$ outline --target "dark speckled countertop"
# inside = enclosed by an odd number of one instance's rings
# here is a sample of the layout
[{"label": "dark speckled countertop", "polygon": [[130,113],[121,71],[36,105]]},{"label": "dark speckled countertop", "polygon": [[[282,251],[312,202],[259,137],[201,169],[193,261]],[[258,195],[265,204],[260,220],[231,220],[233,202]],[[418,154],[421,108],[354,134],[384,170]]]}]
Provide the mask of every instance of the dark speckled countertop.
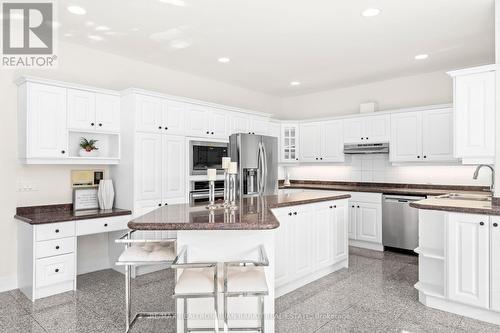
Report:
[{"label": "dark speckled countertop", "polygon": [[237,209],[233,211],[221,209],[212,212],[207,209],[205,204],[192,205],[188,204],[177,204],[164,206],[133,220],[128,223],[128,227],[133,230],[265,230],[279,228],[279,222],[271,211],[271,209],[319,202],[337,200],[349,198],[349,194],[332,194],[326,193],[310,193],[282,194],[258,197],[244,198],[239,201]]},{"label": "dark speckled countertop", "polygon": [[40,224],[60,222],[77,220],[101,218],[125,215],[131,215],[131,211],[117,208],[115,208],[108,210],[101,210],[97,209],[89,210],[73,211],[73,204],[60,204],[56,205],[33,206],[23,207],[17,207],[15,218],[19,220],[33,225]]},{"label": "dark speckled countertop", "polygon": [[462,199],[454,199],[435,197],[411,203],[410,204],[411,207],[424,210],[434,210],[443,211],[464,213],[473,214],[496,215],[500,215],[500,206],[494,206],[491,201],[468,200]]}]

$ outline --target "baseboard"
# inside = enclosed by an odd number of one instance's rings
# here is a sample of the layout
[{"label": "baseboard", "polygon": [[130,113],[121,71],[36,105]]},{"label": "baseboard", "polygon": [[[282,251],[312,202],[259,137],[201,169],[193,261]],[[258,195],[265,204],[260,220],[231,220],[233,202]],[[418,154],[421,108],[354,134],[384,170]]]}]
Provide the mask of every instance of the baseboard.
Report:
[{"label": "baseboard", "polygon": [[17,280],[17,276],[13,275],[8,275],[10,276],[0,276],[0,292],[3,292],[13,290],[18,288]]},{"label": "baseboard", "polygon": [[351,246],[363,248],[378,251],[384,251],[384,248],[382,244],[369,242],[363,241],[349,239],[349,245]]}]

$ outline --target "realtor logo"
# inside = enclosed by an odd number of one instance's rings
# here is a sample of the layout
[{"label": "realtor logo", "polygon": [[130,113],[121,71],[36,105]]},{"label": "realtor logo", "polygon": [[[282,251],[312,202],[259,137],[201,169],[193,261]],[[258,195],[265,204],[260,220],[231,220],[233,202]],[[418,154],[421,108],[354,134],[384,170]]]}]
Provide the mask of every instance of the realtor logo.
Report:
[{"label": "realtor logo", "polygon": [[54,20],[53,3],[49,2],[24,3],[20,2],[4,2],[2,5],[2,48],[3,52],[2,65],[9,67],[53,67],[57,57],[54,54],[54,37],[53,24]]}]

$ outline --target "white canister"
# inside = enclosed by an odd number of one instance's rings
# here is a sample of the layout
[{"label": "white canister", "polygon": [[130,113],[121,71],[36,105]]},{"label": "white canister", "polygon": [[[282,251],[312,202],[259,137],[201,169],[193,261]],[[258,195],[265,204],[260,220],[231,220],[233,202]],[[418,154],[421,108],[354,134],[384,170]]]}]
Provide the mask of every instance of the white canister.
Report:
[{"label": "white canister", "polygon": [[104,210],[112,209],[113,207],[114,198],[115,194],[114,192],[113,183],[111,179],[104,179],[99,182],[98,193],[98,197],[99,207]]}]

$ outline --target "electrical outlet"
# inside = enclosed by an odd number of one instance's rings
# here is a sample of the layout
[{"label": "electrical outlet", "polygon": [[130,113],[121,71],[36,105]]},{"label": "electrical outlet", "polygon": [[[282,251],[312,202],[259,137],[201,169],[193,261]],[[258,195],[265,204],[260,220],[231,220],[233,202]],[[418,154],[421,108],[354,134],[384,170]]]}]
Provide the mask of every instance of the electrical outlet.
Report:
[{"label": "electrical outlet", "polygon": [[23,182],[19,182],[18,185],[18,192],[29,192],[38,191],[38,187],[33,183]]}]

